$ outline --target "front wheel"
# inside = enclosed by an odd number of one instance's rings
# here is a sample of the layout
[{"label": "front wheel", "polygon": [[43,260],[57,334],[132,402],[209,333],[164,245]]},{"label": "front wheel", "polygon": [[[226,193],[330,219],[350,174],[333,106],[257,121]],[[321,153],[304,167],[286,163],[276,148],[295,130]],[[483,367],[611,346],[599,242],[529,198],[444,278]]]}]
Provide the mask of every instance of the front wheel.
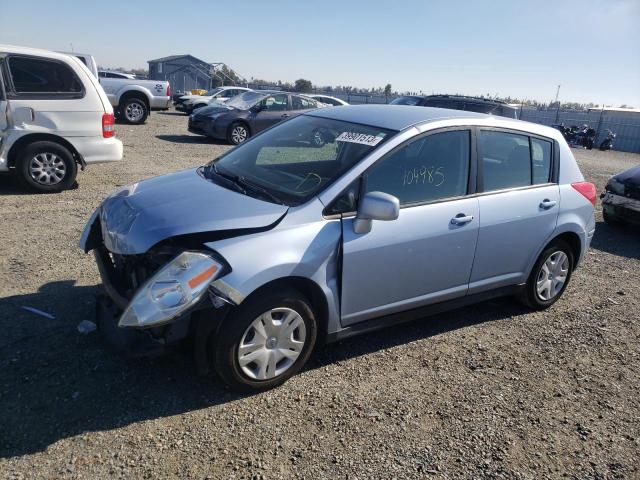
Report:
[{"label": "front wheel", "polygon": [[135,97],[125,99],[123,105],[121,106],[120,117],[124,119],[127,123],[135,125],[143,124],[146,120],[149,112],[145,100]]},{"label": "front wheel", "polygon": [[46,141],[35,142],[23,149],[19,155],[16,165],[16,173],[20,182],[30,189],[42,192],[58,192],[68,189],[74,184],[77,173],[77,164],[70,151],[58,143]]},{"label": "front wheel", "polygon": [[227,135],[227,141],[233,145],[237,145],[247,140],[250,136],[249,130],[245,124],[240,122],[236,122],[230,126]]},{"label": "front wheel", "polygon": [[317,336],[317,326],[314,314],[307,299],[295,289],[281,288],[267,291],[244,302],[221,326],[217,338],[213,339],[213,352],[215,369],[221,379],[231,388],[241,391],[262,391],[281,385],[303,367],[312,352]]},{"label": "front wheel", "polygon": [[575,260],[571,249],[567,243],[559,240],[549,245],[541,254],[533,268],[521,297],[522,302],[533,309],[540,310],[548,308],[560,298],[567,286],[571,277]]}]

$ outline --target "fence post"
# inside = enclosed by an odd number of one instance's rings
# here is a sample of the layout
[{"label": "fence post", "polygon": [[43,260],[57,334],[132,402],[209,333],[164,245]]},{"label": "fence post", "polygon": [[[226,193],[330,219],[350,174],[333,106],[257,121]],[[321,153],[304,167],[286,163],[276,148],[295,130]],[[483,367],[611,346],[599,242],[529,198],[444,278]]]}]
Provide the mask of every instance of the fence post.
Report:
[{"label": "fence post", "polygon": [[604,110],[604,105],[603,105],[599,118],[596,130],[596,142],[600,135],[600,131],[602,123],[603,116]]}]

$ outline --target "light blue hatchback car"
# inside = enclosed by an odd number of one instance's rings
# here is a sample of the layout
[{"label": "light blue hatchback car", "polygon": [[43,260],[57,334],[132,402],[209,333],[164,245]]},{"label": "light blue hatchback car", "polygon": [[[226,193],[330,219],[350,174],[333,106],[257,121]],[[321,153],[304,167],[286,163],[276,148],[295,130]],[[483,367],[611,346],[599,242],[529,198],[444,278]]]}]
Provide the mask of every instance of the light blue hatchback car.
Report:
[{"label": "light blue hatchback car", "polygon": [[200,370],[213,366],[224,382],[239,390],[261,390],[279,385],[303,367],[315,345],[498,296],[516,295],[533,309],[547,308],[559,299],[588,248],[594,232],[595,185],[585,181],[566,142],[558,131],[544,126],[468,112],[434,108],[395,106],[347,106],[315,110],[273,127],[203,167],[154,178],[126,187],[107,198],[92,216],[81,238],[81,248],[94,252],[106,292],[98,304],[98,327],[111,343],[132,353],[146,353],[191,338]]}]

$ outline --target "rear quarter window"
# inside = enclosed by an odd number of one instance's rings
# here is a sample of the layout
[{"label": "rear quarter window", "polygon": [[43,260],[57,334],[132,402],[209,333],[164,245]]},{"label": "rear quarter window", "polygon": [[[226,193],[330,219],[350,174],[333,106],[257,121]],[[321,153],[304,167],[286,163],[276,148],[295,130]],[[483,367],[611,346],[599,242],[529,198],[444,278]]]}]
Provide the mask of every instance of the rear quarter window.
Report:
[{"label": "rear quarter window", "polygon": [[29,97],[40,98],[79,98],[83,96],[83,85],[73,70],[65,63],[58,61],[33,57],[11,56],[7,61],[9,74],[13,88],[13,92],[21,98]]}]

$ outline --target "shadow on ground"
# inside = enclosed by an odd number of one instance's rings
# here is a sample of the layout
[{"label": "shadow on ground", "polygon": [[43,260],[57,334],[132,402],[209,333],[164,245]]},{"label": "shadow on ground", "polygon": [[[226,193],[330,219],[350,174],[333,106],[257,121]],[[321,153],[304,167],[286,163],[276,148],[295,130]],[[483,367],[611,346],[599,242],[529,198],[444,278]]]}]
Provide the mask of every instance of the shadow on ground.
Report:
[{"label": "shadow on ground", "polygon": [[[71,280],[44,284],[37,293],[7,297],[0,305],[0,326],[4,333],[0,341],[0,382],[3,391],[0,400],[0,457],[13,457],[41,451],[60,439],[75,436],[84,432],[109,430],[145,420],[165,417],[239,400],[244,396],[226,390],[216,378],[197,376],[189,348],[152,360],[128,360],[104,346],[97,331],[85,336],[77,332],[77,324],[84,319],[94,320],[95,296],[101,291],[99,286],[75,286]],[[509,298],[407,324],[390,335],[388,329],[319,348],[306,369],[311,369],[482,322],[504,319],[526,312]],[[54,315],[56,319],[49,319],[24,310],[23,306],[34,307]]]},{"label": "shadow on ground", "polygon": [[191,144],[202,144],[225,145],[229,145],[222,141],[210,138],[205,136],[195,135],[155,135],[158,139],[174,143]]},{"label": "shadow on ground", "polygon": [[591,248],[614,255],[637,259],[640,258],[640,227],[627,225],[611,226],[603,221],[598,221],[596,225],[596,231],[593,239],[591,243]]},{"label": "shadow on ground", "polygon": [[177,111],[173,110],[175,111],[168,110],[170,111],[159,111],[154,113],[160,115],[175,116],[179,116],[188,117],[188,115],[182,112]]}]

